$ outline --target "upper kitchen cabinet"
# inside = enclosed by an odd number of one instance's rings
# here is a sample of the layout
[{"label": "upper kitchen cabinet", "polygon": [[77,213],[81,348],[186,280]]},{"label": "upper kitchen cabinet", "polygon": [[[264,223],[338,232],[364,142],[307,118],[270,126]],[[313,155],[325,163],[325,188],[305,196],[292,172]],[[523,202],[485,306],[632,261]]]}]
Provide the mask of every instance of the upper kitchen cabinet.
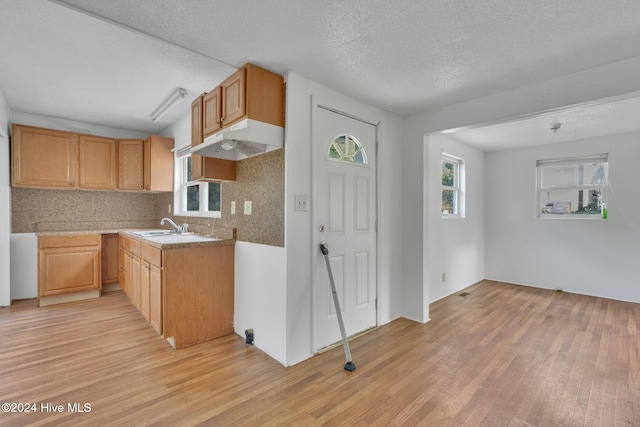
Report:
[{"label": "upper kitchen cabinet", "polygon": [[121,190],[136,191],[142,191],[144,188],[144,140],[140,139],[118,140],[119,148],[119,184],[118,188]]},{"label": "upper kitchen cabinet", "polygon": [[96,190],[117,190],[118,186],[118,167],[117,140],[98,136],[88,135],[79,135],[78,148],[79,146],[79,187],[83,189]]},{"label": "upper kitchen cabinet", "polygon": [[200,145],[207,137],[221,133],[235,124],[247,119],[279,127],[284,127],[284,81],[283,77],[251,64],[245,64],[213,90],[193,101],[192,108],[192,148]]},{"label": "upper kitchen cabinet", "polygon": [[77,183],[77,144],[78,138],[77,134],[67,132],[13,124],[12,129],[12,185],[18,187],[55,188],[75,188]]},{"label": "upper kitchen cabinet", "polygon": [[192,179],[195,181],[236,181],[236,162],[234,161],[215,158],[204,157],[196,154],[192,154],[191,159],[191,167]]},{"label": "upper kitchen cabinet", "polygon": [[171,150],[174,148],[174,139],[156,135],[152,135],[147,138],[144,143],[144,189],[148,191],[159,192],[172,192],[174,181],[174,156]]},{"label": "upper kitchen cabinet", "polygon": [[203,96],[202,101],[203,114],[202,123],[202,138],[207,137],[222,128],[222,95],[223,87],[218,87]]},{"label": "upper kitchen cabinet", "polygon": [[172,150],[174,143],[174,139],[153,135],[144,140],[139,139],[119,140],[119,189],[127,191],[138,191],[169,192],[173,191],[173,164],[174,160]]},{"label": "upper kitchen cabinet", "polygon": [[222,83],[220,86],[222,94],[223,104],[223,114],[221,119],[225,127],[232,124],[245,116],[247,109],[247,101],[245,97],[246,87],[246,66],[239,69]]},{"label": "upper kitchen cabinet", "polygon": [[191,145],[195,146],[203,142],[203,99],[206,93],[196,98],[192,103],[192,109],[191,116],[192,120],[191,127]]}]

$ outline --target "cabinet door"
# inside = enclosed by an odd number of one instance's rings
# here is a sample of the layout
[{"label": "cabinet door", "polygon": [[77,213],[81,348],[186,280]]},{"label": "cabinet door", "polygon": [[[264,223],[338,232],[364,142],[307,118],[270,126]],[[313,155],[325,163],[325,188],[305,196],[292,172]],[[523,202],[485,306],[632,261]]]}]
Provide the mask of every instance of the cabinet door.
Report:
[{"label": "cabinet door", "polygon": [[144,142],[144,189],[148,191],[161,192],[172,192],[174,181],[174,155],[171,150],[174,148],[174,139],[156,135],[150,135]]},{"label": "cabinet door", "polygon": [[203,98],[205,93],[197,98],[192,102],[192,107],[191,116],[192,120],[191,127],[191,146],[193,147],[203,142]]},{"label": "cabinet door", "polygon": [[117,140],[103,137],[88,135],[80,135],[78,144],[79,150],[79,187],[85,189],[117,190],[118,186],[118,171]]},{"label": "cabinet door", "polygon": [[140,191],[144,190],[144,140],[139,140],[119,140],[119,181],[118,188],[121,190]]},{"label": "cabinet door", "polygon": [[203,111],[202,133],[204,138],[214,133],[222,127],[221,115],[222,99],[222,87],[217,87],[203,97],[202,105]]},{"label": "cabinet door", "polygon": [[68,188],[76,187],[77,168],[77,135],[72,133],[18,125],[13,124],[12,129],[11,151],[12,161],[12,186],[35,187]]},{"label": "cabinet door", "polygon": [[118,283],[119,277],[119,240],[117,234],[106,234],[102,236],[102,284],[107,284]]},{"label": "cabinet door", "polygon": [[126,278],[125,271],[125,262],[126,254],[123,248],[121,246],[119,249],[119,278],[118,276],[120,288],[124,291],[125,291],[125,282]]},{"label": "cabinet door", "polygon": [[131,298],[136,308],[140,309],[141,284],[140,280],[141,276],[141,267],[140,258],[134,255],[132,256],[131,269],[131,277],[132,281],[131,288],[132,297]]},{"label": "cabinet door", "polygon": [[124,276],[123,289],[128,298],[132,300],[132,291],[131,293],[132,285],[132,257],[131,253],[125,251],[124,254],[125,259],[124,262]]},{"label": "cabinet door", "polygon": [[191,169],[192,175],[192,180],[197,181],[236,181],[236,162],[231,160],[212,158],[200,156],[192,153],[191,158],[192,165]]},{"label": "cabinet door", "polygon": [[162,292],[162,270],[158,267],[154,265],[150,265],[149,275],[150,297],[150,309],[149,313],[150,317],[150,322],[153,327],[159,334],[163,334],[163,307],[162,303],[163,299]]},{"label": "cabinet door", "polygon": [[223,127],[226,127],[230,125],[234,122],[245,116],[246,112],[245,83],[245,68],[240,68],[221,84],[222,96],[222,104],[223,112],[222,117]]},{"label": "cabinet door", "polygon": [[38,258],[39,266],[38,271],[39,297],[91,290],[99,290],[101,287],[100,246],[77,246],[75,247],[66,247],[44,248],[39,249]]},{"label": "cabinet door", "polygon": [[143,316],[149,321],[150,319],[150,264],[144,260],[140,259],[140,266],[140,311]]}]

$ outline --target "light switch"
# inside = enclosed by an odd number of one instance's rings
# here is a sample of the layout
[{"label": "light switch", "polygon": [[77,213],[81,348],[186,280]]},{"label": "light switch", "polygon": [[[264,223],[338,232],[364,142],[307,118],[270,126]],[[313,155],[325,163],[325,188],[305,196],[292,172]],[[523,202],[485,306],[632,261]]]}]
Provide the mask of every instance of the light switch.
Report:
[{"label": "light switch", "polygon": [[244,204],[244,214],[247,215],[251,215],[252,209],[252,202],[250,201],[245,201]]},{"label": "light switch", "polygon": [[234,214],[235,216],[236,210],[236,203],[235,201],[231,201],[231,206],[230,211],[231,209],[231,214]]}]

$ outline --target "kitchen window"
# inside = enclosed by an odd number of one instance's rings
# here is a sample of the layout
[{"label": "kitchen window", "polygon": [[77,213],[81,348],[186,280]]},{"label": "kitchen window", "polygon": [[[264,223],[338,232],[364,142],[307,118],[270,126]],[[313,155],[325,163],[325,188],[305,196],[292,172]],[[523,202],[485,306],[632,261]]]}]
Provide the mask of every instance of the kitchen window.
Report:
[{"label": "kitchen window", "polygon": [[176,190],[174,193],[174,214],[184,216],[199,216],[221,218],[221,184],[217,182],[194,181],[192,177],[192,160],[190,152],[189,154],[190,144],[180,149],[176,150],[176,158],[175,162],[176,166]]},{"label": "kitchen window", "polygon": [[458,217],[464,217],[463,210],[464,203],[463,196],[463,177],[464,175],[462,170],[463,160],[459,158],[443,153],[442,152],[441,163],[441,214],[443,218]]}]

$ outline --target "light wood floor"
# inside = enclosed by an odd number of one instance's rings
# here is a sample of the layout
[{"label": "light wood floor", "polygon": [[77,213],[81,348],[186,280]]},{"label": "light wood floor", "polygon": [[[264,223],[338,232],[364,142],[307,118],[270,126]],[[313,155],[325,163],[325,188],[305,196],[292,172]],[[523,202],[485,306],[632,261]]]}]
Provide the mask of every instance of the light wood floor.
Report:
[{"label": "light wood floor", "polygon": [[[121,292],[110,293],[98,300],[40,308],[28,300],[0,310],[0,402],[29,403],[63,404],[65,413],[0,413],[1,426],[72,425],[126,426],[143,425],[219,425],[223,426],[282,425],[571,426],[640,426],[640,305],[485,281],[466,289],[469,297],[451,296],[431,305],[431,321],[425,325],[400,319],[350,342],[356,371],[343,371],[344,357],[341,346],[288,369],[283,367],[255,348],[245,346],[244,339],[234,335],[182,350],[173,350],[156,334]],[[90,403],[92,412],[71,414],[67,411],[67,403]]]}]

